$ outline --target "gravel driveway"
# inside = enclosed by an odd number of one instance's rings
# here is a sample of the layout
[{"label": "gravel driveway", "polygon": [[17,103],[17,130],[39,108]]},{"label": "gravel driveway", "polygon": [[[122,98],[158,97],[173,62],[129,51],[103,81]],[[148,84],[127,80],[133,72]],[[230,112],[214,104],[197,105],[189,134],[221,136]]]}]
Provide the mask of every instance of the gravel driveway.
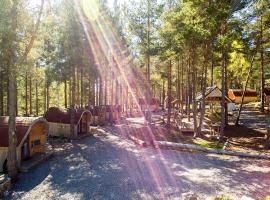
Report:
[{"label": "gravel driveway", "polygon": [[20,179],[15,185],[8,199],[31,199],[35,200],[42,199],[123,199],[179,199],[183,193],[191,192],[195,192],[203,197],[213,196],[219,194],[225,194],[235,199],[244,195],[260,199],[270,193],[270,162],[266,161],[250,159],[240,159],[236,157],[220,156],[210,154],[202,153],[179,152],[171,150],[157,150],[149,148],[141,148],[137,147],[129,141],[114,135],[103,133],[105,134],[92,136],[79,141],[75,141],[58,146],[56,150],[55,156],[30,172],[26,173],[20,175]]}]

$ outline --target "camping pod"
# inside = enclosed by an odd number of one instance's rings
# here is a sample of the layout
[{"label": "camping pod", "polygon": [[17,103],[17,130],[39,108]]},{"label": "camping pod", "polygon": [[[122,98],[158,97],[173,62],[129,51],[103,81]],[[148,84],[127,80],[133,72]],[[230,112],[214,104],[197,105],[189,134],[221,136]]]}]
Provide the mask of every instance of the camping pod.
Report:
[{"label": "camping pod", "polygon": [[106,122],[106,107],[104,106],[88,106],[88,110],[91,112],[93,119],[91,125],[96,126],[101,125],[99,126],[104,126]]},{"label": "camping pod", "polygon": [[49,125],[49,136],[65,137],[69,138],[73,137],[77,137],[80,135],[82,135],[90,133],[90,127],[92,119],[92,115],[90,111],[85,109],[75,109],[74,124],[74,134],[72,137],[70,133],[71,117],[71,110],[69,109],[65,109],[54,107],[52,107],[48,109],[48,111],[44,114],[44,118],[48,121]]},{"label": "camping pod", "polygon": [[[45,119],[41,117],[37,118],[31,117],[16,117],[16,130],[17,142],[16,146],[17,160],[18,166],[20,166],[22,161],[32,157],[39,153],[45,153],[46,149],[46,142],[48,133],[49,125]],[[7,171],[7,160],[9,140],[8,135],[8,121],[9,117],[0,117],[0,172]]]},{"label": "camping pod", "polygon": [[[228,97],[235,103],[236,103],[240,104],[242,99],[243,91],[242,89],[229,89],[228,93]],[[245,91],[245,95],[244,98],[243,103],[248,103],[257,101],[258,92],[257,94],[256,90],[248,89]]]},{"label": "camping pod", "polygon": [[265,104],[268,105],[270,104],[270,85],[269,87],[265,87],[264,90],[264,92]]}]

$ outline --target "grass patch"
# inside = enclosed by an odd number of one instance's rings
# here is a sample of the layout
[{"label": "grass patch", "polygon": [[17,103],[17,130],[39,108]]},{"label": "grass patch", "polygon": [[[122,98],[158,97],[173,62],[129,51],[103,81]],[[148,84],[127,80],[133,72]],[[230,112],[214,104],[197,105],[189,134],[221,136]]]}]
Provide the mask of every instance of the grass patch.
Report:
[{"label": "grass patch", "polygon": [[194,139],[193,140],[194,144],[195,144],[205,147],[217,149],[221,149],[223,148],[224,144],[223,142],[215,141],[208,141],[200,138],[196,138]]}]

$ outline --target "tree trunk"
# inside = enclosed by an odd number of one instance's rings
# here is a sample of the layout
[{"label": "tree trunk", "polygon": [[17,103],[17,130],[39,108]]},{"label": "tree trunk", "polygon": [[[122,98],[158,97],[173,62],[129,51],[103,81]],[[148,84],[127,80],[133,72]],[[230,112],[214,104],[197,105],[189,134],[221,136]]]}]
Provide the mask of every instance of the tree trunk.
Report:
[{"label": "tree trunk", "polygon": [[71,102],[70,119],[70,138],[73,139],[75,138],[75,110],[76,94],[76,66],[73,66],[72,69],[71,83]]},{"label": "tree trunk", "polygon": [[34,114],[33,113],[32,100],[32,78],[30,75],[29,80],[29,103],[30,115]]},{"label": "tree trunk", "polygon": [[26,73],[25,78],[25,116],[28,116],[28,73]]},{"label": "tree trunk", "polygon": [[147,0],[147,56],[146,54],[147,62],[147,68],[146,72],[147,80],[147,84],[151,85],[150,84],[150,0]]},{"label": "tree trunk", "polygon": [[100,75],[99,80],[99,105],[103,105],[103,81]]},{"label": "tree trunk", "polygon": [[47,101],[46,102],[46,110],[49,109],[50,105],[50,90],[49,92],[50,88],[50,85],[48,80],[47,79],[46,88],[46,97]]},{"label": "tree trunk", "polygon": [[194,137],[198,137],[200,133],[198,132],[197,115],[197,109],[196,94],[197,78],[196,76],[197,72],[195,64],[196,60],[196,51],[194,42],[192,42],[192,50],[191,48],[192,60],[191,66],[192,74],[192,90],[192,106],[193,114],[194,132]]},{"label": "tree trunk", "polygon": [[222,91],[221,108],[221,124],[220,137],[220,141],[222,141],[224,136],[224,132],[226,121],[225,116],[226,114],[225,109],[226,103],[225,105],[226,98],[225,100],[226,95],[226,91],[225,80],[226,82],[225,77],[226,79],[225,74],[225,56],[224,47],[222,47],[222,75],[221,79],[222,83]]},{"label": "tree trunk", "polygon": [[47,78],[45,74],[44,88],[44,105],[43,103],[44,110],[44,114],[47,110],[47,85],[46,87],[47,83]]},{"label": "tree trunk", "polygon": [[205,46],[204,62],[203,64],[203,68],[202,85],[202,100],[201,104],[200,119],[198,130],[198,134],[201,135],[202,127],[205,114],[205,95],[207,83],[207,75],[208,63],[209,57],[208,59],[209,51],[209,47],[207,43]]},{"label": "tree trunk", "polygon": [[15,111],[16,97],[15,89],[16,81],[16,75],[15,54],[15,50],[14,43],[16,40],[16,32],[13,30],[16,30],[17,24],[17,7],[18,1],[14,0],[13,3],[11,14],[12,22],[11,28],[11,32],[9,37],[10,45],[9,50],[11,55],[9,55],[9,79],[9,100],[8,104],[9,110],[9,123],[8,121],[9,127],[8,129],[9,143],[7,161],[7,165],[9,177],[13,180],[16,179],[17,175],[17,160],[16,147],[17,143],[16,130],[16,109]]},{"label": "tree trunk", "polygon": [[261,64],[260,62],[261,66],[261,96],[260,94],[261,98],[261,106],[260,108],[261,112],[264,112],[265,101],[264,94],[265,83],[264,70],[264,59],[263,42],[263,28],[262,15],[260,21],[261,22],[260,31],[260,48]]},{"label": "tree trunk", "polygon": [[192,101],[192,86],[190,82],[190,58],[188,58],[187,73],[187,101],[186,105],[188,120],[190,123],[190,109],[191,111],[190,105]]},{"label": "tree trunk", "polygon": [[104,86],[105,94],[104,101],[104,105],[107,105],[108,104],[107,100],[108,102],[107,97],[108,99],[108,95],[107,82],[108,82],[107,78],[107,74],[106,73]]},{"label": "tree trunk", "polygon": [[0,72],[0,116],[3,116],[4,114],[4,91],[3,86],[4,88],[3,84],[4,80],[3,82],[3,71],[1,70],[3,70],[1,67]]},{"label": "tree trunk", "polygon": [[38,92],[38,84],[36,79],[35,87],[35,91],[36,99],[35,97],[36,103],[36,116],[39,116],[39,105]]},{"label": "tree trunk", "polygon": [[81,68],[80,73],[80,80],[81,92],[80,107],[82,108],[84,105],[84,92],[83,77],[83,72],[84,74],[83,70],[83,66],[81,64],[81,66],[80,70]]},{"label": "tree trunk", "polygon": [[253,69],[253,64],[257,50],[255,50],[254,54],[251,61],[250,66],[246,80],[244,87],[243,92],[241,99],[241,102],[237,117],[235,124],[237,127],[239,124],[239,122],[242,109],[245,95],[246,90],[248,85],[249,79]]},{"label": "tree trunk", "polygon": [[64,81],[64,100],[65,108],[69,107],[68,106],[67,99],[67,80],[65,76]]},{"label": "tree trunk", "polygon": [[172,66],[171,59],[170,61],[167,69],[168,85],[168,90],[167,94],[168,100],[168,110],[167,123],[169,130],[168,130],[170,134],[170,129],[171,123],[170,125],[171,117],[171,99],[172,101],[171,94],[172,96],[171,91],[171,80]]},{"label": "tree trunk", "polygon": [[166,94],[165,96],[165,81],[163,78],[162,87],[162,103],[163,109],[164,111],[166,107],[165,106],[165,102],[166,104],[165,100],[166,96],[165,98]]}]

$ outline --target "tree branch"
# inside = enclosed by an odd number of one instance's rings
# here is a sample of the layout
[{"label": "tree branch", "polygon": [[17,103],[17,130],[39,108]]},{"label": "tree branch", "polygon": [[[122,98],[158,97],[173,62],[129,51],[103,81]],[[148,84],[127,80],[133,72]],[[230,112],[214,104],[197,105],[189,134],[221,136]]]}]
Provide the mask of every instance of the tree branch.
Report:
[{"label": "tree branch", "polygon": [[23,63],[27,56],[31,50],[33,46],[34,42],[35,41],[37,32],[39,28],[42,14],[44,5],[44,0],[41,0],[41,4],[39,12],[37,21],[35,27],[34,25],[34,30],[28,45],[27,45],[23,54],[18,60],[16,64],[16,66],[18,66]]}]

